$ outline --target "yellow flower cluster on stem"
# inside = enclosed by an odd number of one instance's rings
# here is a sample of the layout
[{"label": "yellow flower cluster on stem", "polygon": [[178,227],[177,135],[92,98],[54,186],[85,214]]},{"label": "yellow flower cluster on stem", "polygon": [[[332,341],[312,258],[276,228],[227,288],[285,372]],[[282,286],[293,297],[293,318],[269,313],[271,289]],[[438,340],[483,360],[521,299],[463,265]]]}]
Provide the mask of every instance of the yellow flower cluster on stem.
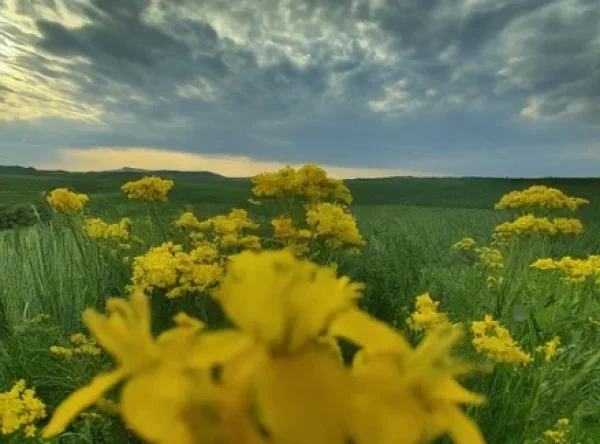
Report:
[{"label": "yellow flower cluster on stem", "polygon": [[169,191],[173,188],[174,184],[173,180],[164,179],[154,176],[148,176],[136,181],[128,182],[121,187],[121,190],[131,199],[142,200],[148,202],[166,202]]},{"label": "yellow flower cluster on stem", "polygon": [[358,229],[354,217],[343,206],[332,203],[321,202],[310,206],[306,215],[306,222],[314,233],[315,238],[324,240],[326,245],[331,248],[339,248],[345,246],[359,247],[365,243]]},{"label": "yellow flower cluster on stem", "polygon": [[146,254],[136,257],[133,264],[133,274],[130,288],[139,289],[150,293],[154,288],[167,289],[166,298],[177,298],[188,292],[202,292],[217,284],[223,275],[223,268],[220,262],[218,249],[215,245],[208,242],[196,245],[194,249],[189,252],[184,251],[183,246],[167,242],[149,250]]},{"label": "yellow flower cluster on stem", "polygon": [[570,422],[568,418],[561,418],[555,423],[553,428],[545,431],[543,435],[547,440],[547,442],[554,444],[569,444],[569,439],[570,425],[569,427]]},{"label": "yellow flower cluster on stem", "polygon": [[584,282],[589,278],[595,278],[597,283],[600,283],[600,255],[590,255],[585,259],[573,258],[569,256],[564,257],[559,260],[554,260],[550,258],[541,258],[531,264],[531,267],[541,270],[556,270],[563,274],[562,280],[568,283],[580,283]]},{"label": "yellow flower cluster on stem", "polygon": [[128,218],[124,218],[117,223],[108,223],[99,218],[89,218],[85,220],[83,228],[84,232],[90,239],[95,240],[104,245],[111,241],[115,241],[120,242],[120,246],[126,248],[130,246],[125,242],[130,238],[131,220]]},{"label": "yellow flower cluster on stem", "polygon": [[[175,317],[176,326],[154,338],[151,333],[148,297],[140,290],[133,291],[127,299],[110,299],[107,303],[109,317],[88,309],[84,314],[84,321],[98,341],[117,361],[116,370],[96,376],[91,383],[72,394],[58,407],[44,432],[45,437],[57,436],[82,411],[96,402],[108,390],[121,381],[120,413],[126,425],[145,441],[158,444],[246,444],[294,442],[300,444],[358,443],[419,443],[448,434],[458,444],[479,444],[485,442],[480,431],[461,409],[462,404],[481,404],[482,397],[468,391],[455,380],[465,368],[455,362],[450,353],[462,334],[458,329],[438,329],[428,335],[416,349],[397,331],[360,310],[357,305],[364,286],[337,275],[333,269],[295,258],[291,252],[283,251],[245,252],[230,257],[226,275],[213,296],[235,328],[206,332],[202,323],[184,314]],[[335,338],[344,338],[362,349],[350,369],[341,361]]]},{"label": "yellow flower cluster on stem", "polygon": [[283,247],[291,250],[295,255],[300,256],[306,254],[309,250],[309,241],[313,238],[313,234],[310,230],[304,229],[296,229],[291,218],[283,216],[279,216],[270,222],[274,229],[274,237],[280,241]]},{"label": "yellow flower cluster on stem", "polygon": [[57,211],[65,214],[66,215],[74,215],[81,212],[85,204],[89,199],[87,195],[83,194],[77,194],[65,188],[59,188],[54,190],[46,197],[46,201]]},{"label": "yellow flower cluster on stem", "polygon": [[509,238],[512,236],[519,236],[531,234],[538,234],[550,236],[563,235],[580,235],[584,230],[582,223],[577,218],[558,218],[550,219],[546,217],[537,217],[532,214],[528,214],[520,217],[514,221],[510,222],[505,222],[495,227],[495,236],[502,238]]},{"label": "yellow flower cluster on stem", "polygon": [[204,243],[208,236],[212,236],[211,241],[222,249],[250,249],[257,250],[262,248],[261,242],[259,237],[255,235],[247,234],[247,230],[256,230],[259,226],[249,216],[245,210],[233,208],[228,215],[219,215],[200,222],[192,212],[185,212],[175,221],[175,225],[185,230],[188,236],[193,243]]},{"label": "yellow flower cluster on stem", "polygon": [[10,391],[0,393],[0,429],[3,435],[8,435],[14,433],[23,428],[23,432],[26,437],[34,437],[36,433],[36,422],[46,417],[45,405],[41,400],[36,397],[35,389],[26,389],[26,383],[23,379],[14,384]]},{"label": "yellow flower cluster on stem", "polygon": [[561,191],[557,189],[545,186],[536,185],[521,191],[513,191],[503,196],[495,206],[495,209],[528,209],[557,210],[564,209],[574,211],[583,205],[588,204],[588,200],[580,198],[570,197],[566,195]]},{"label": "yellow flower cluster on stem", "polygon": [[103,351],[97,346],[97,342],[88,338],[82,333],[76,333],[71,336],[70,340],[75,347],[68,347],[54,346],[50,347],[50,351],[54,354],[68,358],[70,358],[74,355],[88,355],[97,356]]},{"label": "yellow flower cluster on stem", "polygon": [[503,327],[490,315],[485,315],[484,320],[472,322],[471,329],[473,336],[472,343],[477,352],[484,354],[489,358],[498,363],[506,363],[526,365],[534,360],[531,355],[521,350],[516,340],[513,339],[508,331]]},{"label": "yellow flower cluster on stem", "polygon": [[560,338],[557,336],[552,339],[543,345],[536,348],[536,351],[544,353],[545,360],[550,361],[556,356],[558,352],[558,348],[560,344]]},{"label": "yellow flower cluster on stem", "polygon": [[438,312],[439,302],[433,301],[427,292],[416,297],[415,310],[407,320],[410,329],[418,332],[423,331],[431,331],[439,328],[446,329],[452,325],[445,313]]},{"label": "yellow flower cluster on stem", "polygon": [[328,177],[326,171],[314,164],[306,164],[297,170],[290,165],[274,173],[262,173],[252,178],[252,182],[253,186],[252,191],[255,196],[260,197],[283,197],[287,195],[303,196],[312,202],[328,199],[339,200],[349,204],[353,199],[348,189],[344,184],[342,180]]}]

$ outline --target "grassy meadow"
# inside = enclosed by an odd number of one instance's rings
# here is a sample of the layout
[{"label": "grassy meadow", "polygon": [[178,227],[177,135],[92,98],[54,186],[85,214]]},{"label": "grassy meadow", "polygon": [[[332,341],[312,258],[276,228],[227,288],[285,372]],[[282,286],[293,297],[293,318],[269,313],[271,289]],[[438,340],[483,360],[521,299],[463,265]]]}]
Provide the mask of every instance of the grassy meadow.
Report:
[{"label": "grassy meadow", "polygon": [[[423,334],[407,325],[417,296],[427,292],[451,322],[464,324],[466,334],[456,353],[476,368],[460,380],[466,388],[487,398],[485,405],[467,407],[467,413],[478,425],[489,444],[600,443],[600,291],[593,278],[577,284],[564,282],[559,273],[530,267],[539,258],[585,257],[590,254],[600,254],[600,179],[392,178],[344,181],[354,198],[349,208],[366,243],[358,256],[333,252],[322,261],[338,263],[338,273],[367,285],[360,305],[365,311],[402,331],[414,346],[420,342]],[[51,346],[69,347],[72,333],[87,333],[80,316],[88,306],[102,311],[107,297],[124,296],[131,279],[133,258],[168,239],[185,245],[186,238],[173,223],[184,211],[191,211],[201,220],[239,208],[247,210],[254,221],[261,224],[261,235],[277,212],[273,206],[256,207],[246,201],[253,196],[249,179],[229,179],[206,173],[160,172],[160,176],[176,182],[167,202],[150,205],[128,199],[119,189],[124,183],[143,177],[140,172],[88,173],[44,172],[6,167],[0,170],[0,205],[30,204],[39,207],[46,205],[41,194],[62,187],[90,196],[83,214],[116,223],[122,217],[132,218],[132,232],[145,243],[111,253],[82,233],[80,217],[54,213],[49,221],[0,232],[0,391],[9,391],[15,382],[23,378],[45,405],[49,418],[57,405],[76,389],[88,383],[99,371],[107,371],[114,366],[108,354],[62,356],[50,351]],[[492,209],[504,194],[534,185],[546,185],[560,189],[567,195],[589,199],[590,204],[565,217],[578,217],[586,229],[578,236],[528,236],[501,247],[504,268],[492,271],[450,247],[467,236],[482,246],[491,246],[495,226],[518,217],[515,212]],[[25,436],[23,430],[0,435],[0,442],[109,443],[142,443],[110,409],[98,406],[79,416],[60,436],[47,440]],[[475,350],[471,344],[470,323],[483,320],[490,313],[533,359],[525,366],[494,362]],[[156,332],[168,327],[172,316],[182,309],[214,326],[224,325],[223,315],[210,300],[186,296],[177,299],[151,298]],[[561,339],[557,354],[548,360],[536,348],[557,336]],[[543,435],[563,417],[570,421],[563,434]],[[342,342],[343,355],[349,362],[355,349]],[[502,283],[489,285],[488,275],[501,272]],[[434,442],[452,442],[446,436]],[[41,429],[48,418],[36,422]],[[118,400],[116,389],[109,397]]]}]

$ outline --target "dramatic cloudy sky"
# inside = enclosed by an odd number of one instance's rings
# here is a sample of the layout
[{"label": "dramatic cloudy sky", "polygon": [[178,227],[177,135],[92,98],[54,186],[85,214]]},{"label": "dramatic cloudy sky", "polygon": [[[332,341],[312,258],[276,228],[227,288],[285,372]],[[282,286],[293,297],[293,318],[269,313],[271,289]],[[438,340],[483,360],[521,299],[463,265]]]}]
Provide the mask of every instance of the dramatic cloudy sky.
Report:
[{"label": "dramatic cloudy sky", "polygon": [[338,176],[376,176],[400,174],[510,176],[600,176],[600,2],[596,0],[73,0],[0,0],[0,163],[80,170],[132,167],[210,170],[241,177],[281,165],[314,162],[328,166]]}]

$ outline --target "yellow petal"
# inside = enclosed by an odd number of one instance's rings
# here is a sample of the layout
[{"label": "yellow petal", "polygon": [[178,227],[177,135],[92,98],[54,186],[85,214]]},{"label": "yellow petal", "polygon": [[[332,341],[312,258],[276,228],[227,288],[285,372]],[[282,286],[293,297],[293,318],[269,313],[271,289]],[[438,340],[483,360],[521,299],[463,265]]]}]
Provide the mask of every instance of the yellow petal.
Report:
[{"label": "yellow petal", "polygon": [[450,376],[445,376],[435,383],[435,390],[431,390],[430,399],[437,401],[450,401],[456,403],[477,404],[481,404],[485,402],[485,397],[469,391]]},{"label": "yellow petal", "polygon": [[222,331],[206,333],[200,336],[198,340],[190,350],[189,353],[188,365],[197,369],[208,368],[217,365],[224,364],[255,345],[251,337],[237,330],[222,330]]},{"label": "yellow petal", "polygon": [[124,387],[121,398],[121,414],[124,420],[135,432],[140,437],[155,444],[190,444],[194,442],[190,423],[186,423],[185,413],[190,407],[192,397],[191,393],[193,386],[190,380],[182,373],[174,368],[168,368],[163,366],[134,377]]},{"label": "yellow petal", "polygon": [[402,354],[407,353],[411,351],[410,345],[402,335],[402,334],[391,327],[366,313],[356,309],[350,309],[337,317],[330,326],[328,333],[331,336],[342,337],[364,348],[367,352],[372,353],[392,351]]},{"label": "yellow petal", "polygon": [[369,444],[373,443],[382,444],[416,444],[420,441],[424,428],[424,420],[425,416],[422,408],[416,399],[411,396],[401,397],[394,399],[386,398],[377,393],[358,393],[353,403],[353,413],[350,421],[352,442],[359,444]]},{"label": "yellow petal", "polygon": [[481,432],[476,424],[471,419],[467,417],[459,407],[452,406],[448,406],[447,417],[448,415],[448,421],[450,425],[449,432],[450,435],[455,444],[485,444],[485,440]]},{"label": "yellow petal", "polygon": [[349,395],[351,391],[351,381],[344,366],[332,353],[328,346],[314,345],[298,353],[274,357],[256,374],[256,399],[260,422],[264,425],[270,436],[270,441],[300,444],[322,444],[343,443],[350,436],[347,424],[349,413]]},{"label": "yellow petal", "polygon": [[73,393],[60,404],[54,413],[50,422],[45,428],[43,432],[43,437],[47,438],[55,436],[62,432],[66,427],[79,413],[95,403],[103,397],[103,394],[125,377],[127,373],[124,369],[120,368],[112,372],[99,374],[87,385]]}]

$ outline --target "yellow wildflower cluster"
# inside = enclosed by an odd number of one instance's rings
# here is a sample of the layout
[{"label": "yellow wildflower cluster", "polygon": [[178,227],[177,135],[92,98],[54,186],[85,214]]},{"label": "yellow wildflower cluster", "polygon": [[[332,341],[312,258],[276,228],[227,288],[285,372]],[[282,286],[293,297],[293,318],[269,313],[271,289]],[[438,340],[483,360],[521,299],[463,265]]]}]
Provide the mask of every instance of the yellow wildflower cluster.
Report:
[{"label": "yellow wildflower cluster", "polygon": [[468,251],[474,249],[477,244],[477,242],[473,239],[469,237],[464,237],[459,241],[454,244],[450,247],[454,250],[461,251]]},{"label": "yellow wildflower cluster", "polygon": [[26,437],[34,437],[36,433],[36,427],[35,422],[46,417],[45,405],[41,400],[36,397],[35,389],[26,389],[26,383],[23,379],[14,384],[10,391],[0,393],[0,428],[3,435],[6,435],[14,433],[22,428]]},{"label": "yellow wildflower cluster", "polygon": [[290,194],[305,197],[312,202],[328,199],[339,200],[348,203],[352,202],[352,197],[348,189],[344,184],[342,180],[328,177],[326,171],[314,164],[306,164],[297,170],[290,166],[288,166],[274,173],[262,173],[252,178],[253,187],[252,190],[253,194],[258,197],[282,197]]},{"label": "yellow wildflower cluster", "polygon": [[560,418],[555,424],[553,428],[545,431],[543,435],[550,443],[555,444],[568,444],[569,440],[568,437],[570,430],[569,426],[570,422],[568,418]]},{"label": "yellow wildflower cluster", "polygon": [[274,237],[280,241],[283,247],[291,250],[294,254],[299,256],[307,253],[309,249],[309,241],[314,237],[310,230],[302,229],[296,229],[291,218],[283,216],[279,216],[270,222],[274,229]]},{"label": "yellow wildflower cluster", "polygon": [[359,232],[354,217],[343,206],[336,204],[321,202],[310,206],[306,215],[306,222],[314,233],[315,239],[323,239],[328,247],[333,248],[339,248],[345,246],[351,246],[356,247],[364,245],[365,242]]},{"label": "yellow wildflower cluster", "polygon": [[495,209],[512,209],[519,208],[553,210],[565,209],[575,211],[581,206],[590,202],[586,199],[570,197],[566,195],[558,189],[537,185],[521,191],[513,191],[503,196],[495,206]]},{"label": "yellow wildflower cluster", "polygon": [[512,222],[505,222],[499,225],[495,229],[495,236],[503,238],[509,238],[514,235],[518,236],[532,234],[539,234],[551,236],[560,235],[577,235],[583,233],[584,229],[582,224],[578,219],[572,218],[560,218],[550,219],[546,217],[537,217],[532,214],[528,214],[520,217]]},{"label": "yellow wildflower cluster", "polygon": [[477,255],[477,264],[485,268],[492,270],[498,270],[504,268],[504,258],[501,251],[497,249],[488,247],[479,247],[474,250]]},{"label": "yellow wildflower cluster", "polygon": [[163,202],[167,200],[167,193],[173,188],[174,184],[173,180],[162,179],[155,176],[147,176],[139,180],[126,183],[121,188],[122,191],[127,194],[130,199],[135,199],[150,202],[155,201],[159,201]]},{"label": "yellow wildflower cluster", "polygon": [[[107,300],[108,317],[88,309],[83,316],[84,322],[117,363],[115,370],[97,375],[90,384],[73,393],[58,407],[44,432],[44,437],[56,436],[82,411],[92,405],[116,384],[123,382],[120,399],[120,414],[127,426],[145,441],[160,444],[294,442],[298,444],[326,444],[352,441],[358,444],[397,442],[412,444],[435,439],[447,433],[459,444],[482,444],[484,440],[478,428],[463,412],[461,405],[483,403],[482,397],[466,390],[455,379],[465,367],[457,365],[449,353],[462,334],[458,329],[435,329],[415,350],[398,331],[360,310],[357,304],[364,286],[337,275],[333,269],[296,259],[290,251],[245,252],[231,256],[225,277],[213,296],[235,328],[207,332],[201,322],[182,313],[174,317],[176,326],[153,338],[148,298],[141,290],[133,290],[127,299]],[[346,367],[340,357],[335,338],[342,338],[356,344],[361,350],[351,367]]]},{"label": "yellow wildflower cluster", "polygon": [[546,361],[550,361],[556,356],[558,352],[558,348],[560,344],[560,338],[557,336],[551,340],[547,342],[543,345],[536,348],[536,351],[544,353]]},{"label": "yellow wildflower cluster", "polygon": [[579,259],[566,256],[559,260],[554,260],[550,258],[545,258],[539,259],[530,266],[540,270],[555,270],[560,271],[563,275],[562,280],[569,283],[581,283],[585,281],[589,278],[596,278],[598,283],[600,283],[600,255],[588,255],[587,259]]},{"label": "yellow wildflower cluster", "polygon": [[83,194],[77,194],[70,191],[66,188],[59,188],[52,191],[46,198],[46,200],[54,209],[67,215],[74,215],[82,211],[85,204],[89,199],[87,195]]},{"label": "yellow wildflower cluster", "polygon": [[167,242],[159,246],[150,249],[146,254],[136,257],[133,264],[133,272],[131,288],[135,288],[150,292],[155,288],[168,289],[166,296],[170,298],[180,297],[187,292],[202,292],[217,284],[223,273],[223,268],[219,260],[219,253],[216,246],[208,242],[196,245],[194,249],[189,252],[184,251],[183,246]]},{"label": "yellow wildflower cluster", "polygon": [[192,242],[197,243],[201,243],[206,241],[207,235],[212,234],[212,242],[222,249],[234,249],[238,248],[247,249],[261,249],[261,242],[259,236],[246,234],[246,230],[255,230],[260,226],[253,222],[245,210],[233,208],[228,215],[219,215],[200,222],[192,212],[183,213],[174,224],[184,229]]},{"label": "yellow wildflower cluster", "polygon": [[407,320],[410,329],[418,332],[421,331],[431,331],[440,328],[446,329],[451,326],[451,324],[446,314],[436,311],[438,310],[439,302],[433,301],[427,292],[416,297],[415,310]]},{"label": "yellow wildflower cluster", "polygon": [[120,222],[111,224],[99,218],[87,218],[83,228],[87,236],[94,240],[107,241],[111,239],[122,241],[124,241],[128,239],[130,235],[131,221],[129,218],[123,218]]},{"label": "yellow wildflower cluster", "polygon": [[513,339],[508,331],[503,327],[490,315],[485,315],[484,320],[472,322],[471,330],[474,336],[472,340],[472,344],[478,352],[484,354],[491,359],[499,363],[510,363],[518,365],[521,364],[525,365],[533,361],[531,355],[522,351],[517,342]]},{"label": "yellow wildflower cluster", "polygon": [[101,349],[97,345],[96,341],[88,339],[84,333],[76,333],[71,336],[70,340],[75,347],[68,347],[54,346],[50,347],[50,351],[54,354],[64,356],[68,358],[72,357],[75,354],[83,354],[95,356],[101,354]]}]

